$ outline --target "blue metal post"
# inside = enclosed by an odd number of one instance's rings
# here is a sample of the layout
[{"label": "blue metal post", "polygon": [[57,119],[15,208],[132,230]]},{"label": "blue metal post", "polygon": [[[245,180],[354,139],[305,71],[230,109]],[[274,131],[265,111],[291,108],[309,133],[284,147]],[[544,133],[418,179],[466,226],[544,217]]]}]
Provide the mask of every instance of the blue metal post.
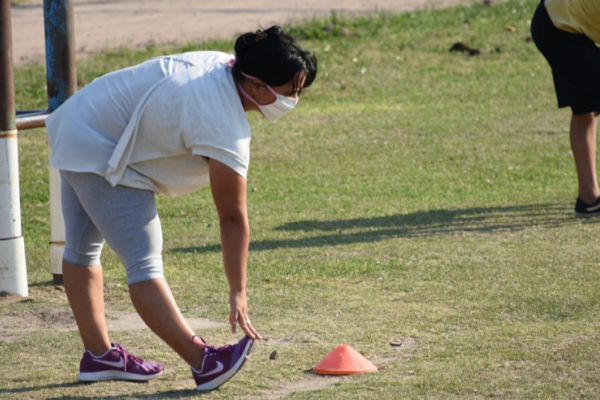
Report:
[{"label": "blue metal post", "polygon": [[44,0],[43,4],[44,8],[45,40],[47,77],[47,90],[50,113],[77,91],[76,73],[75,50],[74,17],[73,0]]}]

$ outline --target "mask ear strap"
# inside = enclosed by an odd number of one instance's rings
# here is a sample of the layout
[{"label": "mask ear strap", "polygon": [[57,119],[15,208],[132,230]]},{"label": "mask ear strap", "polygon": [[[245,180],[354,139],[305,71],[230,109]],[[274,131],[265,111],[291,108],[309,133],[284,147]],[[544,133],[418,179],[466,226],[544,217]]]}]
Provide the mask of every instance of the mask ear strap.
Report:
[{"label": "mask ear strap", "polygon": [[239,89],[243,96],[256,105],[260,107],[260,104],[255,100],[244,90],[242,86],[238,83],[237,85]]},{"label": "mask ear strap", "polygon": [[[241,71],[239,72],[245,77],[252,80],[260,80],[260,79],[253,76],[248,75]],[[263,82],[266,87],[273,93],[276,99],[278,98],[278,93],[273,90],[269,85]]]}]

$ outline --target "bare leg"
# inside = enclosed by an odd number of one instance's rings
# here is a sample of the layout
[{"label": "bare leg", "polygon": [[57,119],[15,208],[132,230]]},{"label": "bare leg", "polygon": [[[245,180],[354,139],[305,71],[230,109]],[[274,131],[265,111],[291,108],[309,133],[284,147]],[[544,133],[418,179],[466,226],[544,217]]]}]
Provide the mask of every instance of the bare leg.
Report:
[{"label": "bare leg", "polygon": [[105,315],[103,288],[103,273],[101,265],[93,266],[82,266],[73,264],[63,259],[63,277],[66,294],[78,326],[83,343],[85,349],[90,351],[95,355],[101,355],[110,349],[111,345],[108,334]]},{"label": "bare leg", "polygon": [[[167,282],[161,279],[157,279],[130,285],[130,293],[134,306],[147,325],[191,366],[198,369],[202,367],[203,350],[192,342],[191,338],[195,334],[184,319],[175,302]],[[63,260],[63,276],[65,288],[69,302],[74,314],[85,349],[90,351],[95,355],[101,355],[110,349],[111,345],[108,334],[105,316],[102,266],[79,266]]]},{"label": "bare leg", "polygon": [[580,199],[589,204],[594,202],[600,195],[600,190],[598,186],[596,175],[596,133],[597,121],[595,113],[587,113],[589,114],[572,115],[570,130],[570,138],[571,148],[574,156],[578,179],[578,195]]},{"label": "bare leg", "polygon": [[192,342],[192,337],[195,333],[189,326],[182,315],[177,305],[167,282],[163,279],[154,279],[130,285],[129,290],[132,301],[138,313],[151,330],[155,333],[187,362],[190,366],[201,370],[204,350]]},{"label": "bare leg", "polygon": [[[144,256],[157,260],[161,253],[162,243],[162,231],[156,209],[155,198],[152,192],[118,186],[113,188],[99,175],[66,173],[70,183],[79,189],[77,195],[72,187],[64,187],[62,199],[66,217],[70,218],[72,228],[83,228],[79,226],[87,221],[86,235],[78,251],[98,252],[104,237],[125,265],[132,265]],[[201,369],[204,351],[192,341],[194,333],[180,313],[167,282],[162,278],[129,285],[130,295],[134,306],[145,323],[189,364],[196,368]],[[104,305],[102,266],[84,267],[64,262],[63,272],[66,292],[77,321],[85,348],[96,355],[101,355],[110,348]],[[69,232],[74,242],[80,241],[72,236],[76,232]],[[134,249],[130,248],[133,242],[139,243]],[[88,217],[94,222],[91,226]]]}]

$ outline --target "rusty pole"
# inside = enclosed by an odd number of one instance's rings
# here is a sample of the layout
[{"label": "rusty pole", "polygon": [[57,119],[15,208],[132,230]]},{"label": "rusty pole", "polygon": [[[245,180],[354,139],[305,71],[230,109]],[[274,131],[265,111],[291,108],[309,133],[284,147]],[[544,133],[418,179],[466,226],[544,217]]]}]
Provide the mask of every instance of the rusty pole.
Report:
[{"label": "rusty pole", "polygon": [[1,48],[0,73],[0,89],[2,97],[2,108],[0,111],[0,128],[3,132],[8,131],[16,130],[16,119],[15,96],[12,50],[12,31],[10,1],[2,0],[0,14],[2,34],[0,44]]},{"label": "rusty pole", "polygon": [[28,293],[24,240],[22,236],[18,160],[18,152],[13,64],[12,35],[10,0],[0,0],[0,146],[0,291],[27,297]]},{"label": "rusty pole", "polygon": [[[48,111],[51,113],[77,91],[76,71],[75,44],[73,0],[44,0],[43,4],[44,12],[46,59],[47,77],[47,90],[49,107]],[[50,166],[50,200],[51,222],[51,270],[55,283],[62,283],[62,258],[65,242],[65,230],[61,206],[60,185],[60,176],[58,170]]]}]

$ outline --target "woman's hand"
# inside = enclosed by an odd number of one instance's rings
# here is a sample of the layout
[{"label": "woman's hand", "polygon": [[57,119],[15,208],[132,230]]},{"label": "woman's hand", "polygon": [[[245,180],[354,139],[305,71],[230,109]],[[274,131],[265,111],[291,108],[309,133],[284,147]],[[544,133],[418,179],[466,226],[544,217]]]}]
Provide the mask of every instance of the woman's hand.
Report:
[{"label": "woman's hand", "polygon": [[237,323],[249,338],[257,340],[262,340],[262,338],[252,325],[250,320],[245,292],[231,292],[229,297],[230,309],[231,311],[229,320],[233,334],[236,333]]}]

